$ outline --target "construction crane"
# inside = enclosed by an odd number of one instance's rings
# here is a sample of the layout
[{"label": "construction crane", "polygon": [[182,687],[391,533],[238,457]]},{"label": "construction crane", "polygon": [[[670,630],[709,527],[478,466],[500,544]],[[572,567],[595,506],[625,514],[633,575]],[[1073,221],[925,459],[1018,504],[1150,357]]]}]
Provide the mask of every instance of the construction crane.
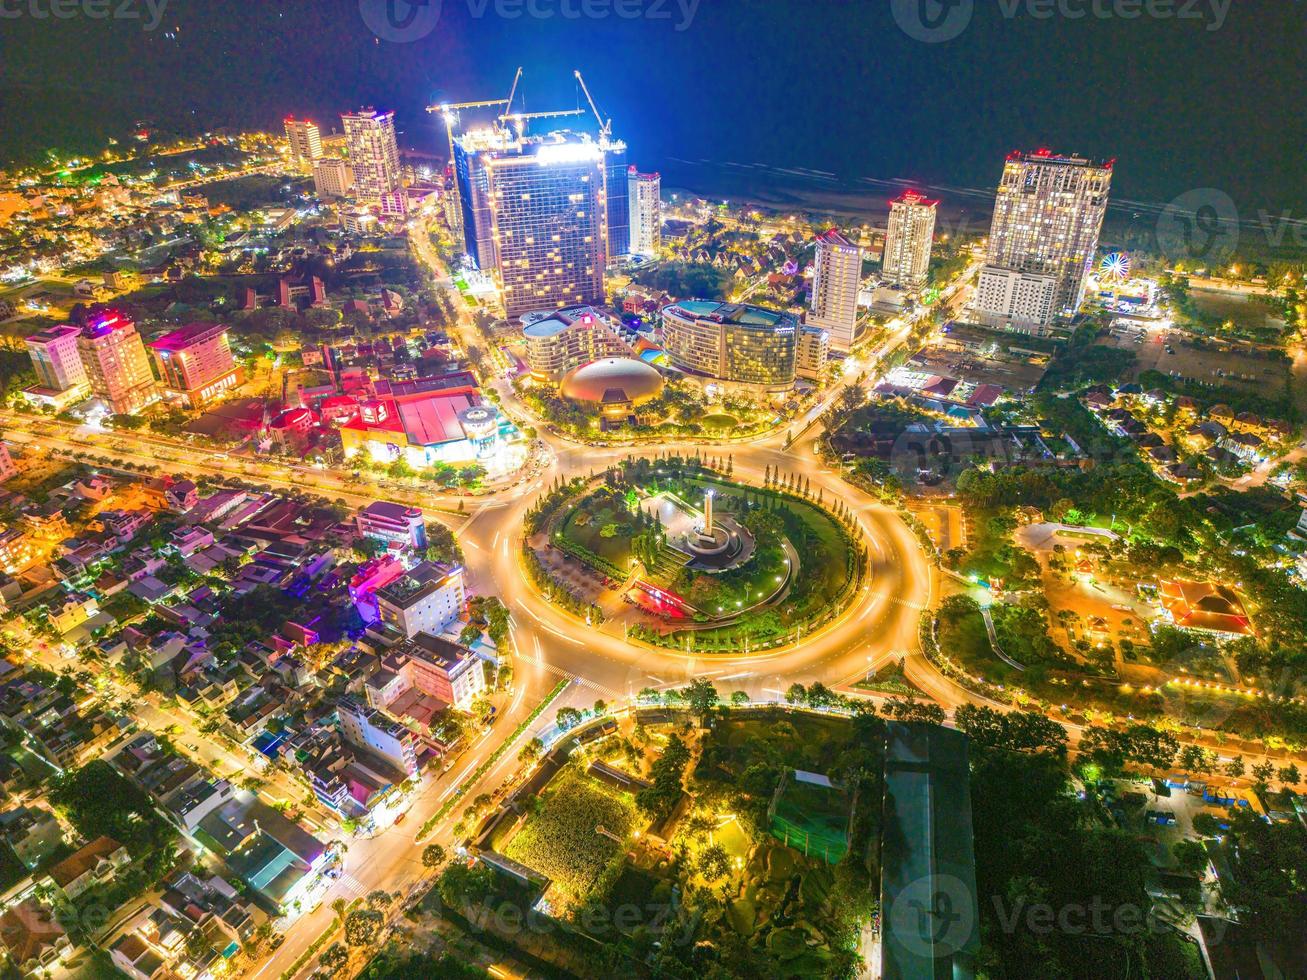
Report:
[{"label": "construction crane", "polygon": [[605,120],[600,113],[589,91],[579,70],[575,70],[574,75],[599,125],[599,135],[602,141],[607,141],[611,135],[611,119]]},{"label": "construction crane", "polygon": [[518,136],[524,135],[524,127],[519,124],[535,119],[563,117],[569,116],[584,115],[586,110],[578,108],[576,109],[544,111],[529,113],[502,113],[498,118],[501,125],[510,122],[518,124]]}]

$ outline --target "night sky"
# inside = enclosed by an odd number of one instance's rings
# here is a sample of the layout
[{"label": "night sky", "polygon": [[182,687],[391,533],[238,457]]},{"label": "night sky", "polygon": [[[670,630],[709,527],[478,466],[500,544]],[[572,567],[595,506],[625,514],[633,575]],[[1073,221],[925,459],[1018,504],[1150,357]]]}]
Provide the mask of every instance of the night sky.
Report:
[{"label": "night sky", "polygon": [[[528,110],[576,105],[571,69],[579,67],[637,163],[675,178],[689,172],[674,158],[828,170],[843,179],[903,177],[939,185],[993,188],[1008,150],[1042,146],[1119,160],[1114,197],[1161,202],[1190,189],[1211,186],[1227,191],[1246,209],[1307,209],[1301,162],[1307,143],[1307,117],[1300,102],[1307,5],[1283,0],[1235,0],[1215,31],[1225,0],[1198,0],[1193,19],[1036,19],[1024,0],[975,0],[970,25],[951,42],[928,44],[909,37],[893,17],[892,0],[702,0],[685,30],[679,0],[618,0],[663,12],[666,19],[564,18],[559,11],[582,0],[534,0],[554,17],[505,19],[523,0],[443,0],[439,21],[429,36],[409,44],[377,40],[360,13],[360,0],[170,0],[159,28],[146,32],[146,0],[131,0],[142,20],[35,19],[25,12],[30,0],[8,0],[4,8],[25,13],[0,23],[0,150],[7,158],[52,143],[70,147],[142,116],[177,126],[278,126],[284,114],[308,114],[330,130],[340,111],[365,103],[397,109],[403,145],[443,153],[443,129],[421,110],[429,101],[504,98],[517,64],[526,68],[522,90]],[[1060,0],[1086,10],[1092,0]]]}]

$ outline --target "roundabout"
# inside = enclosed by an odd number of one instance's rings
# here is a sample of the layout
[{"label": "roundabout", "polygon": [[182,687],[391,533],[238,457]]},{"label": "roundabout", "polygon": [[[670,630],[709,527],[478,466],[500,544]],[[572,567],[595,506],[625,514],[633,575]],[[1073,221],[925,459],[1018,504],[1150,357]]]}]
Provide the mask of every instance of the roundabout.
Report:
[{"label": "roundabout", "polygon": [[720,657],[785,646],[843,614],[868,576],[867,553],[851,513],[841,507],[838,515],[823,505],[824,494],[793,477],[768,476],[761,487],[732,478],[730,458],[672,457],[624,459],[593,479],[557,484],[525,517],[523,558],[530,582],[548,598],[594,623],[620,625],[625,640]]}]

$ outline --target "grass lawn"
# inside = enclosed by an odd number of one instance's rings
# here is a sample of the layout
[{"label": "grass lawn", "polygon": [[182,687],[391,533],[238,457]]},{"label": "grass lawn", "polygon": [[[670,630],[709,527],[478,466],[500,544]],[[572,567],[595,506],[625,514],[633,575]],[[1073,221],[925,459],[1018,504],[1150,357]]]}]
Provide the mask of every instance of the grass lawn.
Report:
[{"label": "grass lawn", "polygon": [[[593,888],[600,876],[615,861],[621,861],[637,818],[633,801],[588,777],[566,770],[551,782],[543,795],[540,809],[510,841],[504,851],[507,856],[551,878],[560,891],[572,902],[582,901]],[[622,840],[620,844],[595,830],[599,825]]]},{"label": "grass lawn", "polygon": [[559,528],[564,537],[622,569],[628,567],[631,555],[631,539],[637,532],[632,516],[621,501],[595,493],[587,496],[567,513]]}]

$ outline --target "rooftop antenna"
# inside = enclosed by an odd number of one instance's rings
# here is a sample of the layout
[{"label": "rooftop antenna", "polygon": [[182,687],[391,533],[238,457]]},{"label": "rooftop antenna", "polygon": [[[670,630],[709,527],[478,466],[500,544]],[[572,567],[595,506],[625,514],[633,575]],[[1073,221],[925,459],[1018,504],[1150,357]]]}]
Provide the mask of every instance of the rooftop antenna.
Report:
[{"label": "rooftop antenna", "polygon": [[579,84],[592,112],[599,124],[599,134],[602,141],[607,141],[611,135],[611,119],[605,121],[598,109],[589,91],[579,70],[575,70],[574,75]]}]

